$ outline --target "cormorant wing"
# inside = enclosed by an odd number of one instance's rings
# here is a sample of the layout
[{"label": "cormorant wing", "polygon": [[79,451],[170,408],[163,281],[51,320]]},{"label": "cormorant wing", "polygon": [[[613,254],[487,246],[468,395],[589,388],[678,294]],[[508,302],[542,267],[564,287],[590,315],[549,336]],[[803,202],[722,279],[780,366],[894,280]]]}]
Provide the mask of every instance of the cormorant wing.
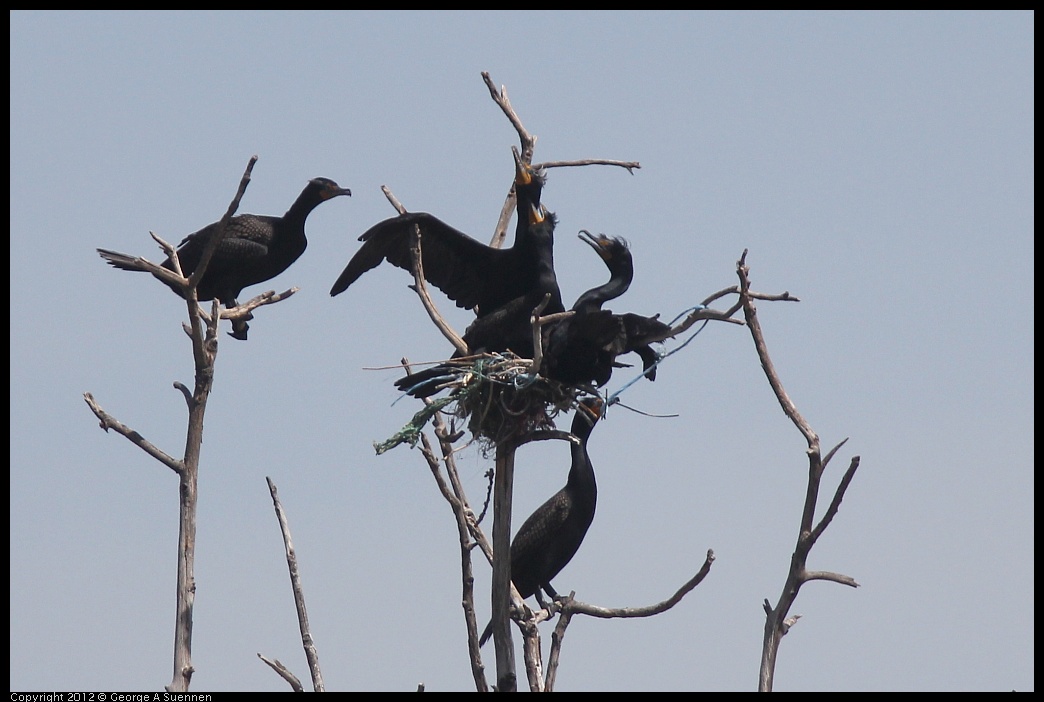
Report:
[{"label": "cormorant wing", "polygon": [[[240,215],[232,218],[227,224],[225,234],[214,253],[214,260],[240,261],[259,258],[268,255],[273,236],[273,217],[250,215]],[[196,232],[185,237],[179,245],[178,251],[183,267],[194,270],[212,234],[218,228],[218,223],[213,223]]]},{"label": "cormorant wing", "polygon": [[460,307],[470,308],[488,303],[487,288],[491,285],[502,285],[504,276],[510,276],[511,271],[502,271],[500,262],[508,250],[494,249],[457,230],[428,213],[416,212],[399,215],[378,223],[358,237],[364,244],[349,262],[331,289],[330,296],[336,296],[345,290],[363,274],[385,260],[402,269],[412,272],[412,261],[410,250],[415,225],[420,227],[422,258],[425,280],[439,289]]},{"label": "cormorant wing", "polygon": [[511,550],[513,570],[520,570],[513,567],[536,559],[543,560],[541,557],[547,549],[548,539],[554,536],[566,521],[570,508],[569,499],[560,491],[550,498],[532,513],[518,530],[511,544]]}]

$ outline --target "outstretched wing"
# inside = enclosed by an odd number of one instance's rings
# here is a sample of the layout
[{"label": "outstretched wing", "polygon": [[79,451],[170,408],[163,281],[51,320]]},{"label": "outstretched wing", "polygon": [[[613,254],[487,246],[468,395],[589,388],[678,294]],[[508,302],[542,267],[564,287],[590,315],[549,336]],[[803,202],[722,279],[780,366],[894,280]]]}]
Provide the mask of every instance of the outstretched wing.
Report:
[{"label": "outstretched wing", "polygon": [[470,308],[487,302],[488,280],[497,281],[504,272],[500,270],[505,250],[491,248],[428,213],[416,212],[404,214],[379,222],[359,237],[363,244],[344,269],[331,289],[331,297],[342,293],[363,274],[386,260],[393,265],[412,272],[410,248],[415,226],[420,228],[422,257],[425,280],[439,289],[462,308]]}]

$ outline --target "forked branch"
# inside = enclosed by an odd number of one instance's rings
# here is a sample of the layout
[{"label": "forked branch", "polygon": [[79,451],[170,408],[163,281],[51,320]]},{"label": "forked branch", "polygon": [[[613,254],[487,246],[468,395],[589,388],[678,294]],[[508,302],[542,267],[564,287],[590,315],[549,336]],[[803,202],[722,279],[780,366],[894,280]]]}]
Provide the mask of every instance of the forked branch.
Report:
[{"label": "forked branch", "polygon": [[754,296],[750,291],[749,271],[745,249],[737,264],[740,300],[746,323],[751,333],[761,366],[772,389],[785,414],[804,436],[808,446],[809,475],[797,542],[783,590],[774,608],[766,598],[763,605],[766,615],[761,665],[759,673],[759,691],[771,691],[779,645],[783,637],[801,615],[788,616],[802,584],[811,580],[826,580],[858,588],[858,583],[849,576],[826,571],[810,571],[806,568],[808,553],[835,515],[859,464],[859,456],[854,457],[836,489],[833,499],[820,523],[813,529],[813,524],[822,475],[827,464],[844,441],[830,451],[825,460],[821,457],[819,437],[786,392],[768,353],[767,346],[757,315]]}]

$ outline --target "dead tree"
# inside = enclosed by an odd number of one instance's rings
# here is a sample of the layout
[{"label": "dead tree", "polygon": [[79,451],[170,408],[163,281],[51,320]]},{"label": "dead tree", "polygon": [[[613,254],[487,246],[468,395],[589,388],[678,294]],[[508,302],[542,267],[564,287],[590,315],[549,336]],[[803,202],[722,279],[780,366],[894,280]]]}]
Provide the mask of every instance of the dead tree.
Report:
[{"label": "dead tree", "polygon": [[[478,643],[474,601],[472,551],[478,547],[492,567],[493,634],[496,660],[495,689],[506,691],[518,688],[509,619],[516,619],[522,631],[527,681],[531,691],[553,691],[564,634],[574,614],[603,618],[652,616],[670,609],[707,576],[715,558],[711,549],[695,575],[661,603],[638,607],[609,608],[583,603],[570,594],[533,613],[521,600],[510,579],[510,550],[513,471],[516,450],[529,441],[568,438],[568,434],[546,428],[555,414],[573,407],[583,392],[574,388],[530,396],[528,415],[488,417],[492,389],[474,390],[474,376],[463,372],[460,383],[448,386],[449,396],[424,399],[425,406],[400,433],[376,447],[379,454],[402,442],[418,443],[441,494],[451,508],[457,527],[461,559],[462,595],[472,672],[477,691],[489,690]],[[809,440],[810,477],[801,533],[783,596],[775,609],[766,604],[767,621],[760,689],[771,689],[771,674],[780,639],[796,618],[786,618],[801,583],[811,579],[827,579],[855,586],[851,577],[805,570],[805,560],[812,545],[832,519],[859,461],[854,458],[825,516],[813,530],[811,526],[822,470],[839,446],[821,461],[817,438],[788,399],[769,359],[766,344],[756,320],[755,300],[798,302],[790,293],[766,294],[750,290],[745,251],[737,266],[741,283],[712,294],[672,328],[674,339],[699,322],[720,321],[747,326],[751,331],[762,367],[781,404]],[[461,449],[453,444],[465,434],[457,425],[465,425],[495,459],[482,516],[492,501],[493,517],[492,540],[486,536],[457,475],[454,455]],[[460,353],[467,353],[466,345],[441,317],[426,289],[422,266],[422,238],[418,228],[412,245],[414,288],[433,322]],[[510,104],[504,89],[497,90],[486,73],[482,75],[493,99],[515,127],[521,143],[522,160],[531,165],[536,137],[528,132]],[[540,366],[540,308],[533,312],[534,359],[501,359],[498,371],[506,377],[536,373]],[[638,162],[590,159],[534,163],[537,168],[600,164],[638,169]],[[545,671],[537,624],[558,614]],[[501,245],[515,204],[509,191],[491,245]],[[715,310],[709,305],[729,297],[736,299],[729,309]],[[438,451],[422,427],[431,421]],[[406,211],[386,187],[385,194],[400,213]],[[735,318],[742,309],[744,320]]]},{"label": "dead tree", "polygon": [[184,277],[175,247],[153,234],[154,238],[173,263],[174,272],[142,258],[136,262],[165,284],[177,286],[187,305],[188,323],[183,326],[191,344],[195,373],[193,390],[176,380],[173,385],[182,393],[189,411],[184,456],[175,458],[154,445],[132,428],[117,420],[100,406],[91,393],[85,393],[84,398],[105,431],[115,430],[176,474],[179,479],[179,530],[173,679],[166,689],[171,692],[184,692],[188,690],[194,670],[191,653],[194,596],[195,592],[194,563],[199,462],[206,406],[213,383],[218,344],[219,319],[247,319],[255,308],[284,300],[295,293],[296,287],[278,294],[273,291],[266,292],[232,309],[223,309],[215,299],[209,313],[200,307],[197,288],[230,220],[235,213],[250,181],[252,169],[257,159],[255,155],[249,161],[234,198],[213,233],[199,264],[188,278]]}]

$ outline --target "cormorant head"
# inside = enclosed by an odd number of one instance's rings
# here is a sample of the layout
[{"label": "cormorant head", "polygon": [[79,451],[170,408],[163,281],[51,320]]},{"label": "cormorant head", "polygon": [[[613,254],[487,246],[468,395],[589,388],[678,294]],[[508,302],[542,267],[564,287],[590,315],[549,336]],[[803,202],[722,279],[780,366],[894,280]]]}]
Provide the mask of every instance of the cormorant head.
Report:
[{"label": "cormorant head", "polygon": [[577,407],[572,424],[571,432],[584,440],[590,431],[603,415],[605,407],[605,401],[601,398],[596,396],[594,397],[586,397],[582,399],[577,403]]},{"label": "cormorant head", "polygon": [[319,196],[321,201],[327,200],[337,196],[344,195],[351,196],[351,191],[347,188],[342,188],[331,179],[320,177],[309,180],[309,187],[315,189]]},{"label": "cormorant head", "polygon": [[541,227],[552,234],[557,223],[557,216],[542,205],[534,205],[530,204],[529,221],[530,228],[534,229]]},{"label": "cormorant head", "polygon": [[532,164],[523,162],[521,156],[516,147],[512,147],[512,153],[515,164],[516,173],[515,182],[516,187],[533,185],[539,189],[546,181],[546,170],[541,168],[535,168]]},{"label": "cormorant head", "polygon": [[579,411],[585,414],[589,423],[593,424],[604,416],[607,405],[603,398],[596,396],[589,396],[579,400],[577,406]]},{"label": "cormorant head", "polygon": [[614,278],[619,278],[629,283],[633,278],[633,259],[626,240],[619,237],[609,237],[603,234],[593,235],[588,230],[580,230],[578,237],[590,245],[603,260]]},{"label": "cormorant head", "polygon": [[517,211],[520,215],[518,225],[519,229],[523,228],[524,215],[530,206],[539,205],[544,184],[546,180],[544,169],[536,169],[530,164],[523,163],[517,149],[512,146],[512,153],[515,161],[516,175],[514,185]]}]

